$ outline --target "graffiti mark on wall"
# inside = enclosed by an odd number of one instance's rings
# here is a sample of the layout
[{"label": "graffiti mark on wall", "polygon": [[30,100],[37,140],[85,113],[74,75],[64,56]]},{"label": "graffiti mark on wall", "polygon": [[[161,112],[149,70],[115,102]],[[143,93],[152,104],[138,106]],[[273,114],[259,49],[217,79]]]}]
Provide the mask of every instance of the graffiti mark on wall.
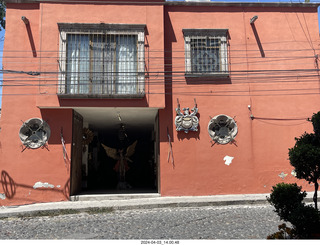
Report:
[{"label": "graffiti mark on wall", "polygon": [[6,198],[5,194],[1,193],[0,194],[0,199],[3,200]]}]

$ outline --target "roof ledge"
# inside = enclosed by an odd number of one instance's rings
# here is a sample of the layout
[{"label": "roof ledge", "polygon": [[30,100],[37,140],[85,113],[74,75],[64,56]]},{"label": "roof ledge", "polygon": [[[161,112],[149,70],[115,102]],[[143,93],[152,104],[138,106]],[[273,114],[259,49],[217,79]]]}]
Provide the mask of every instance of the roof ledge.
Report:
[{"label": "roof ledge", "polygon": [[309,3],[305,2],[227,2],[203,1],[205,2],[187,1],[176,1],[154,0],[148,0],[146,3],[146,0],[135,0],[134,2],[130,0],[5,0],[6,3],[16,3],[14,4],[21,3],[67,3],[69,2],[74,4],[76,3],[91,4],[89,3],[96,4],[100,2],[103,4],[128,4],[132,5],[137,4],[149,4],[153,5],[154,4],[170,6],[220,6],[225,7],[225,6],[248,7],[319,7],[320,3],[310,2]]}]

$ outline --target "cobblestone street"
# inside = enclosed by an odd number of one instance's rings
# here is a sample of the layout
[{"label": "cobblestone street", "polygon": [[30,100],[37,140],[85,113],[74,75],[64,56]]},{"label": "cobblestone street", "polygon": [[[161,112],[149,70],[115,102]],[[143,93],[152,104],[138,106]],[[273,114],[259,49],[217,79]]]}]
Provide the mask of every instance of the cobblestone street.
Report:
[{"label": "cobblestone street", "polygon": [[146,209],[122,211],[116,211],[92,214],[85,213],[62,215],[50,217],[49,216],[20,218],[6,218],[0,220],[0,239],[126,239],[171,239],[175,240],[192,239],[266,239],[267,235],[276,232],[278,225],[282,223],[270,205],[254,205],[250,206],[201,207],[183,208],[174,208]]}]

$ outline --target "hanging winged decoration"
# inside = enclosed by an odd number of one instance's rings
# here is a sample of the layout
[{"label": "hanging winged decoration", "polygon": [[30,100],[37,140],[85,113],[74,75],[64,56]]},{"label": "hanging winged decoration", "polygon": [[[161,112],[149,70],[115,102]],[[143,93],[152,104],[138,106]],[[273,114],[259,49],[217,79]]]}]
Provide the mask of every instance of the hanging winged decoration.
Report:
[{"label": "hanging winged decoration", "polygon": [[121,189],[123,186],[127,186],[127,184],[125,184],[125,174],[129,169],[128,162],[132,162],[133,161],[129,158],[135,153],[135,149],[137,144],[136,140],[134,143],[129,146],[125,149],[117,149],[109,147],[103,144],[101,144],[105,150],[106,154],[111,158],[118,161],[114,167],[114,170],[119,173],[119,185]]},{"label": "hanging winged decoration", "polygon": [[115,160],[119,160],[120,159],[120,155],[118,154],[118,150],[114,148],[111,148],[103,144],[101,144],[105,150],[107,155],[111,158]]}]

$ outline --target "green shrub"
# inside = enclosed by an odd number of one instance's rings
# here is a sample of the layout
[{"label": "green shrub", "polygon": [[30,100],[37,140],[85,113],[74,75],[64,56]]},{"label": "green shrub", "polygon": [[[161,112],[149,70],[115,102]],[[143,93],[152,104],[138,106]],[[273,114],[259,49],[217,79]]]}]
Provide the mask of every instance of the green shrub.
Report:
[{"label": "green shrub", "polygon": [[312,238],[313,234],[320,233],[320,217],[319,213],[314,207],[306,205],[300,205],[295,208],[291,213],[288,218],[289,221],[293,226],[297,235],[297,238],[302,239],[308,239]]},{"label": "green shrub", "polygon": [[294,168],[294,170],[298,179],[303,179],[309,182],[314,184],[314,195],[313,199],[315,207],[318,211],[317,196],[317,192],[319,188],[318,180],[320,180],[320,161],[319,163],[320,155],[320,110],[318,113],[313,115],[310,121],[312,122],[313,126],[314,133],[306,133],[306,132],[299,137],[295,138],[296,142],[293,148],[289,148],[289,159],[290,163]]},{"label": "green shrub", "polygon": [[301,205],[304,198],[306,196],[306,192],[301,192],[302,187],[297,186],[296,182],[295,184],[278,183],[277,185],[272,187],[273,188],[269,198],[267,198],[268,202],[275,207],[275,211],[283,221],[289,221],[289,217],[295,208]]},{"label": "green shrub", "polygon": [[297,185],[296,183],[292,184],[280,183],[273,187],[273,188],[269,198],[266,198],[270,204],[274,206],[275,210],[274,210],[279,216],[283,220],[292,224],[292,228],[288,228],[285,224],[279,226],[279,231],[273,234],[268,236],[268,239],[311,239],[320,234],[320,214],[317,209],[312,206],[306,205],[302,202],[305,196],[306,196],[306,192],[301,192],[302,187]]}]

